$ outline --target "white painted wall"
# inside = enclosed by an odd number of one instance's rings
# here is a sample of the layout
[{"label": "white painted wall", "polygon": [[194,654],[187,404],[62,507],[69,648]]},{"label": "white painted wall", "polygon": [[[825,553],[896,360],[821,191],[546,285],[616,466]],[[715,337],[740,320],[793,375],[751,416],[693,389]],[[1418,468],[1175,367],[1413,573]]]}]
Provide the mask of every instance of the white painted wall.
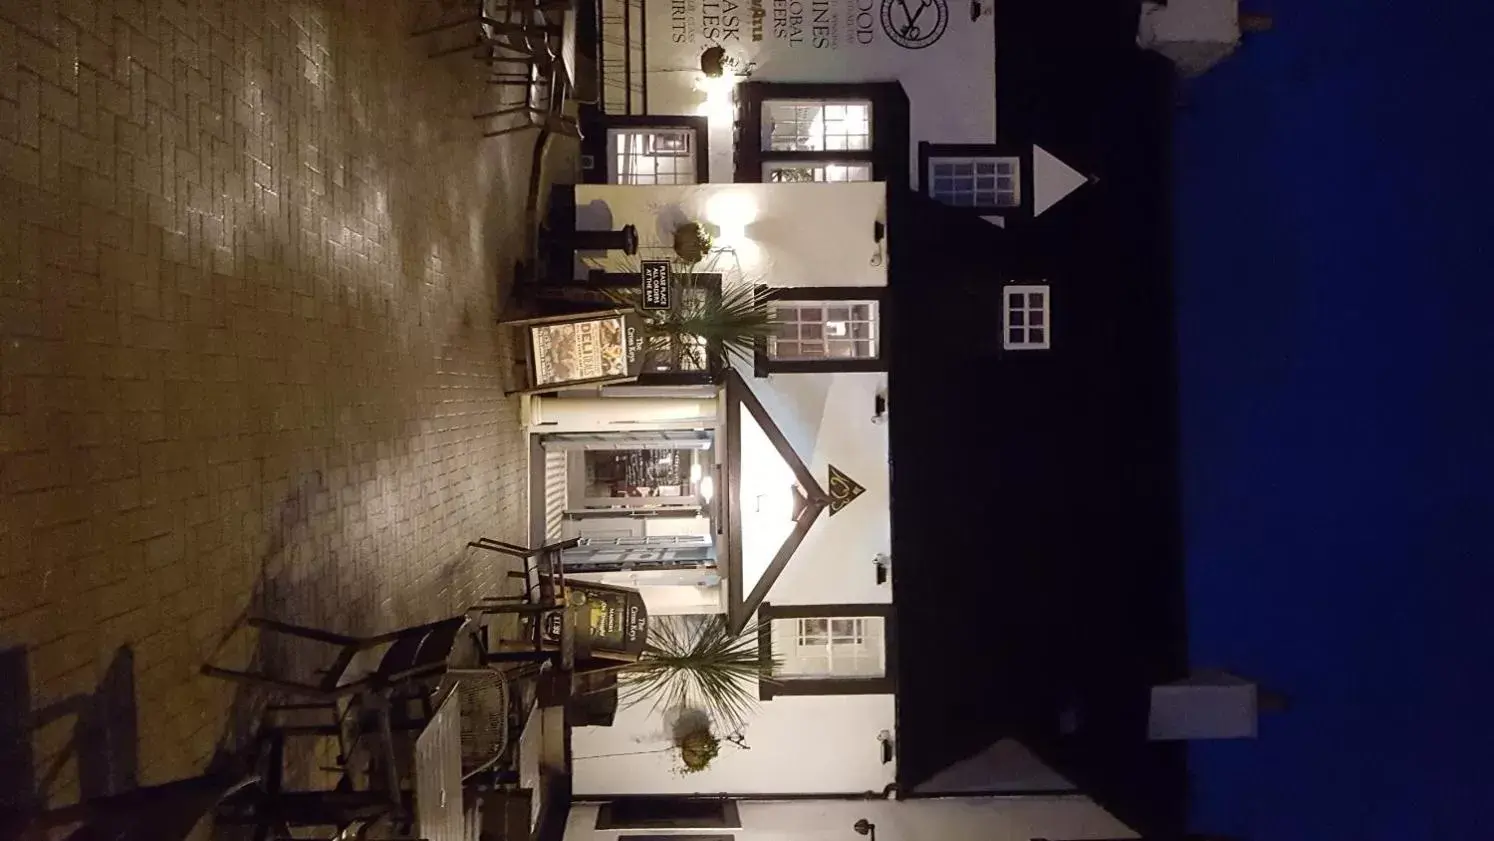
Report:
[{"label": "white painted wall", "polygon": [[[630,223],[637,227],[644,255],[671,250],[675,228],[687,222],[700,221],[720,225],[727,234],[716,244],[732,251],[714,264],[741,276],[727,279],[781,286],[808,285],[884,286],[887,282],[888,242],[879,247],[874,240],[874,223],[885,218],[885,184],[863,183],[716,184],[684,186],[580,185],[576,189],[578,230],[611,230]],[[613,271],[638,271],[638,258],[612,252],[605,255],[579,257],[578,276],[591,267]]]},{"label": "white painted wall", "polygon": [[691,794],[720,792],[753,793],[800,792],[850,793],[882,789],[893,780],[894,764],[882,764],[877,733],[894,727],[894,700],[892,695],[782,696],[762,703],[744,731],[749,751],[725,745],[717,759],[703,772],[683,776],[677,773],[678,757],[673,751],[647,753],[668,746],[663,718],[645,703],[619,711],[613,727],[583,727],[573,730],[573,784],[576,795],[663,793]]},{"label": "white painted wall", "polygon": [[[851,825],[863,818],[875,824],[878,841],[1030,841],[1035,838],[1074,839],[1135,837],[1135,833],[1084,796],[1065,797],[928,799],[903,801],[865,800],[738,801],[743,828],[727,831],[738,841],[861,841]],[[574,804],[569,812],[565,841],[615,841],[619,831],[596,831],[597,804]]]},{"label": "white painted wall", "polygon": [[828,467],[832,464],[866,490],[837,514],[822,513],[766,597],[775,604],[883,603],[891,600],[891,586],[875,584],[873,560],[878,553],[890,553],[890,484],[888,423],[872,423],[876,393],[888,383],[885,373],[778,374],[756,379],[748,370],[742,376],[822,487],[828,486]]},{"label": "white painted wall", "polygon": [[[699,71],[702,50],[719,45],[739,64],[755,63],[750,80],[777,82],[901,82],[910,100],[913,155],[909,168],[915,169],[918,140],[942,143],[991,143],[996,138],[994,20],[989,14],[971,22],[968,4],[954,0],[943,4],[945,26],[939,31],[940,3],[923,7],[915,0],[903,6],[892,0],[649,0],[645,7],[650,38],[646,79],[650,112],[658,114],[707,115],[711,120],[711,181],[732,181],[732,112],[719,101],[707,101],[710,87]],[[920,29],[929,37],[913,50],[894,42],[882,20],[884,7],[893,26],[905,25],[904,8],[918,12]]]}]

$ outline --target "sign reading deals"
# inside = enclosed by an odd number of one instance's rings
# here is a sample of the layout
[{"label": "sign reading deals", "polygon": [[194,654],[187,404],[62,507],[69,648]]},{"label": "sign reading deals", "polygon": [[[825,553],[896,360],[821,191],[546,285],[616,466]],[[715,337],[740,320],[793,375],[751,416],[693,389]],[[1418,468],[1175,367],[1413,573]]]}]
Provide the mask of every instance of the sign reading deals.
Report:
[{"label": "sign reading deals", "polygon": [[638,376],[642,372],[644,333],[642,319],[633,311],[612,311],[528,326],[534,383],[538,387],[616,380]]}]

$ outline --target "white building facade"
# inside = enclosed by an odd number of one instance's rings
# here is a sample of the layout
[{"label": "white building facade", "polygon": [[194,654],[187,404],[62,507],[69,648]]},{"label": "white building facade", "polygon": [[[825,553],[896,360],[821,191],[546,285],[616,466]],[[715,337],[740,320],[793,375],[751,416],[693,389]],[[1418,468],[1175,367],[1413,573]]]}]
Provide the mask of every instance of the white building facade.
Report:
[{"label": "white building facade", "polygon": [[[655,622],[715,616],[758,636],[763,668],[756,708],[704,771],[685,774],[669,744],[667,711],[624,705],[607,726],[579,725],[571,733],[572,808],[564,832],[569,841],[647,838],[846,838],[863,819],[888,841],[926,837],[1001,839],[1129,838],[1135,834],[1092,801],[1071,791],[1018,798],[980,796],[908,799],[898,789],[898,636],[892,537],[889,359],[899,341],[889,284],[918,282],[928,254],[899,248],[909,194],[918,194],[971,220],[958,237],[1029,221],[1086,184],[1086,177],[1039,145],[1005,144],[997,137],[994,19],[988,6],[932,0],[600,0],[599,106],[583,116],[583,184],[563,190],[551,218],[583,232],[635,228],[639,253],[578,251],[570,269],[577,284],[628,285],[647,261],[667,261],[686,282],[679,294],[719,295],[751,287],[774,312],[774,335],[715,371],[700,348],[671,348],[637,382],[529,397],[534,542],[581,538],[566,555],[568,575],[639,588]],[[690,266],[673,255],[672,238],[681,225],[701,222],[715,235],[709,255]]]}]

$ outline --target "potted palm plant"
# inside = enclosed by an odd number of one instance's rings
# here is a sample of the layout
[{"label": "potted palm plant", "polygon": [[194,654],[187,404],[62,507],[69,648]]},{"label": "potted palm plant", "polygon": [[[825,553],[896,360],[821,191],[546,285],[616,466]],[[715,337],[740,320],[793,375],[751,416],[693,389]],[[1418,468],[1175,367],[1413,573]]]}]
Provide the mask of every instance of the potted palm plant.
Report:
[{"label": "potted palm plant", "polygon": [[[634,288],[608,289],[608,295],[619,304],[636,310],[643,319],[646,345],[649,350],[667,351],[671,348],[685,348],[703,345],[713,357],[707,360],[713,370],[724,371],[734,358],[750,362],[758,344],[771,334],[773,327],[772,314],[765,297],[752,284],[741,283],[727,286],[717,294],[676,295],[676,303],[666,311],[644,309],[640,290]],[[674,283],[679,287],[688,287],[691,282],[689,274],[675,275]]]},{"label": "potted palm plant", "polygon": [[[626,707],[648,702],[651,712],[661,714],[666,721],[666,746],[641,750],[636,754],[673,753],[678,757],[678,773],[691,774],[707,770],[720,753],[724,741],[746,748],[741,732],[758,702],[758,683],[775,679],[765,672],[758,644],[759,627],[753,626],[734,633],[723,616],[651,617],[646,648],[639,660],[610,667],[617,679],[619,705]],[[733,734],[724,738],[719,733]]]},{"label": "potted palm plant", "polygon": [[743,726],[757,704],[758,681],[768,679],[762,675],[762,660],[758,645],[758,630],[755,626],[733,633],[722,615],[686,617],[660,617],[650,622],[647,646],[640,660],[619,666],[619,703],[628,706],[648,702],[654,710],[699,710],[708,721],[718,723],[730,730]]}]

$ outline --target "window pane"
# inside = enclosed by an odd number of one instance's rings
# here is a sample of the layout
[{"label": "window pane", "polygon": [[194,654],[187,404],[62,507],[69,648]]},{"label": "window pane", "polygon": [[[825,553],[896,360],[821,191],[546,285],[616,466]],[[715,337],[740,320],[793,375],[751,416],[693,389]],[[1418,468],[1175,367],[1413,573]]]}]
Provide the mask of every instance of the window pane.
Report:
[{"label": "window pane", "polygon": [[1016,177],[1018,162],[1013,158],[976,158],[972,159],[940,159],[929,162],[928,192],[935,199],[950,205],[966,207],[1007,207],[1020,205],[1019,183]]},{"label": "window pane", "polygon": [[807,680],[838,678],[873,678],[885,675],[884,620],[880,617],[836,617],[832,619],[773,619],[770,625],[777,674],[783,678]]},{"label": "window pane", "polygon": [[1048,349],[1048,339],[1050,292],[1045,286],[1015,286],[1009,288],[1005,294],[1003,347],[1009,349]]},{"label": "window pane", "polygon": [[695,182],[695,166],[693,129],[638,129],[634,130],[615,130],[609,135],[615,151],[614,160],[616,183],[642,185],[669,184],[690,184]]},{"label": "window pane", "polygon": [[780,360],[813,360],[827,358],[876,358],[877,308],[875,302],[786,302],[773,304],[774,335],[769,344],[770,357]]},{"label": "window pane", "polygon": [[871,148],[870,127],[870,102],[835,102],[808,100],[769,100],[764,103],[762,131],[765,143],[770,150],[783,151],[846,150],[867,150]]}]

